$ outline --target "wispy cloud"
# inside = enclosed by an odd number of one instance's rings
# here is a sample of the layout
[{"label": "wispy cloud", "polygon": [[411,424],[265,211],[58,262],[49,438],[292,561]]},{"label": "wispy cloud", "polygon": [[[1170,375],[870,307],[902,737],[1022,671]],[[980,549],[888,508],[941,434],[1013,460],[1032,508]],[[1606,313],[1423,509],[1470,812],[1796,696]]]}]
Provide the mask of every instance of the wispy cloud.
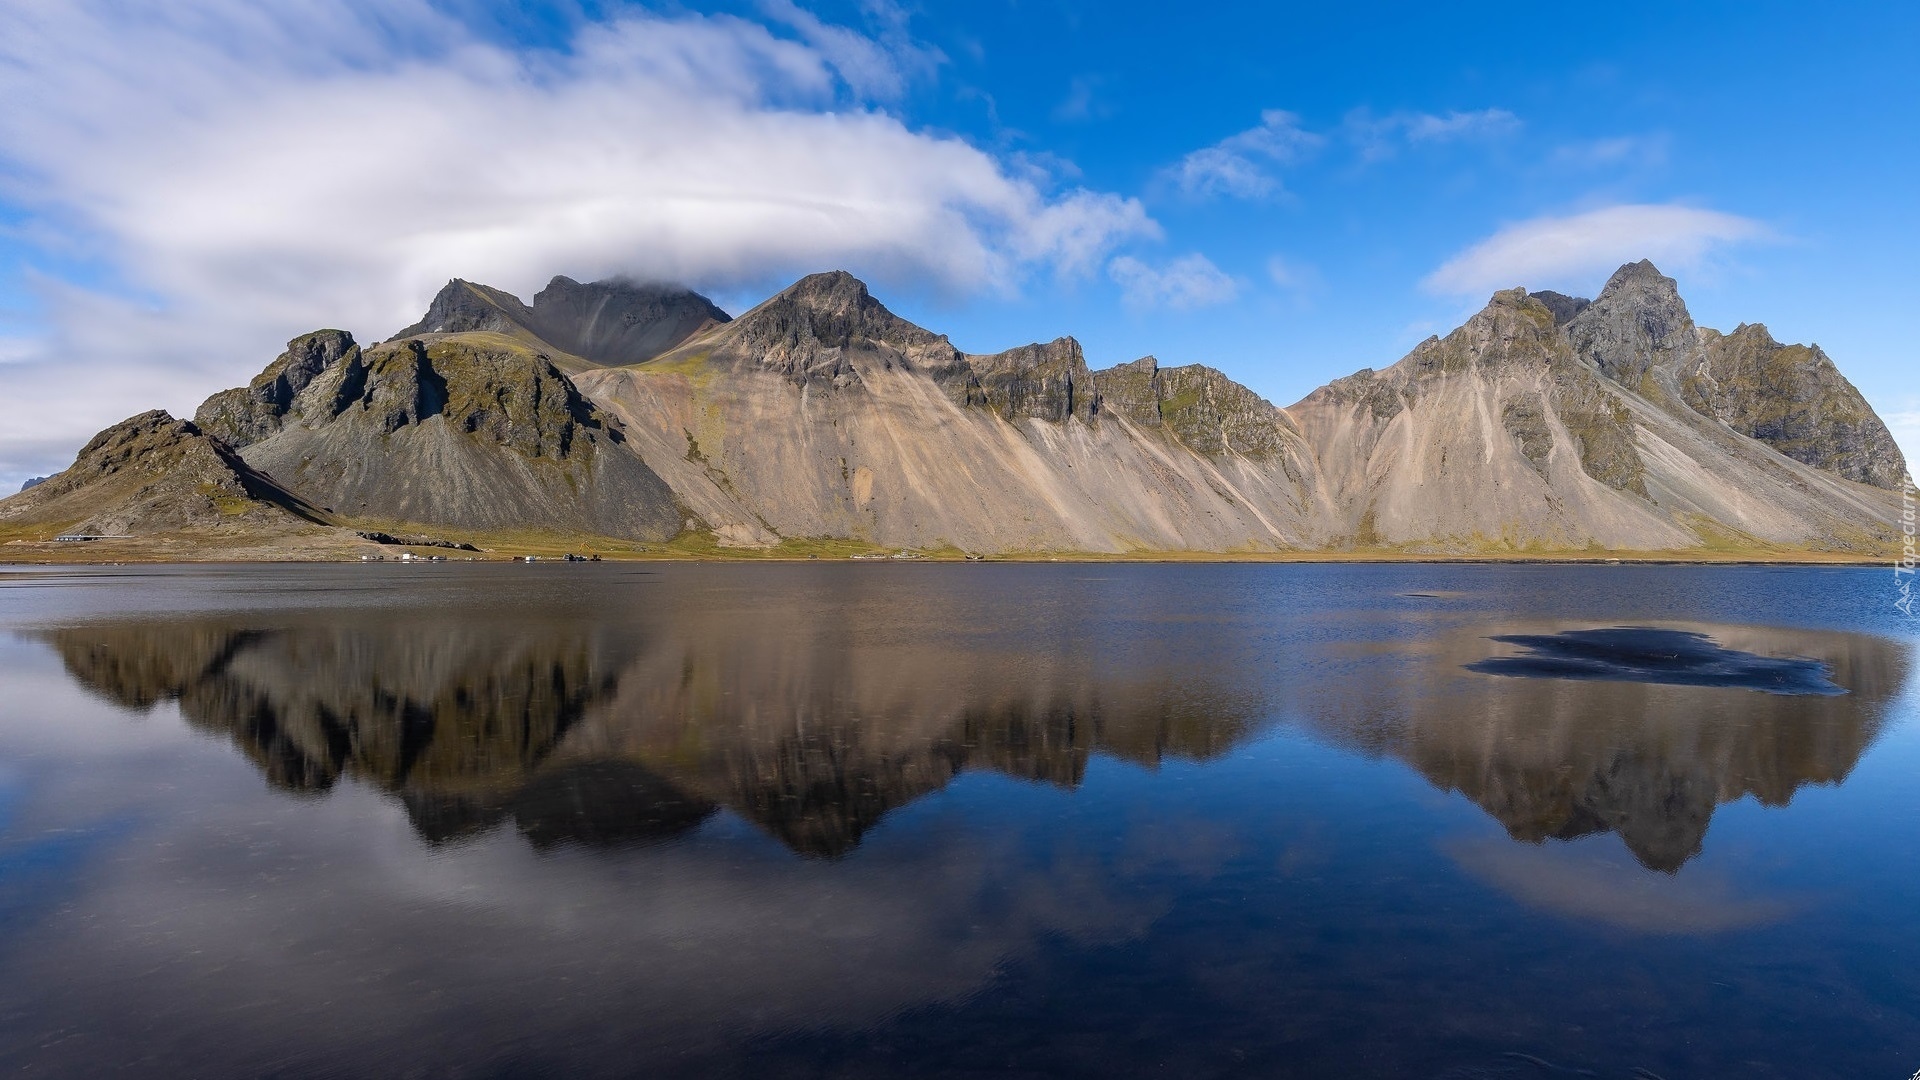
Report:
[{"label": "wispy cloud", "polygon": [[1260,198],[1277,193],[1282,187],[1272,169],[1296,162],[1323,144],[1323,137],[1301,128],[1299,116],[1285,110],[1264,110],[1261,124],[1186,155],[1169,173],[1172,181],[1184,195],[1199,198],[1215,197]]},{"label": "wispy cloud", "polygon": [[88,272],[112,288],[52,288],[37,319],[51,329],[0,343],[0,352],[30,354],[0,369],[0,459],[16,459],[15,434],[57,415],[74,444],[127,412],[90,388],[106,370],[148,371],[172,392],[144,401],[178,410],[258,369],[293,334],[326,324],[379,336],[411,320],[438,286],[454,275],[528,291],[556,272],[583,278],[618,273],[724,288],[834,265],[964,289],[1005,288],[1036,274],[1096,272],[1118,241],[1159,234],[1138,200],[1074,187],[1063,191],[960,139],[918,132],[877,108],[940,62],[892,19],[872,38],[825,24],[792,4],[770,0],[771,22],[626,9],[612,21],[582,23],[565,51],[516,51],[491,43],[425,0],[368,5],[341,0],[269,5],[240,0],[131,0],[125,3],[0,4],[0,200],[30,216],[33,230],[98,260]]},{"label": "wispy cloud", "polygon": [[1051,115],[1056,121],[1069,123],[1086,121],[1106,116],[1107,110],[1098,97],[1097,92],[1102,81],[1097,75],[1079,75],[1071,80],[1067,95],[1054,108]]},{"label": "wispy cloud", "polygon": [[1365,162],[1388,160],[1406,146],[1501,138],[1518,132],[1522,126],[1520,119],[1507,109],[1493,108],[1471,111],[1449,111],[1443,114],[1403,111],[1378,116],[1363,108],[1348,112],[1342,128]]},{"label": "wispy cloud", "polygon": [[1108,275],[1121,287],[1123,303],[1136,310],[1158,309],[1187,310],[1230,302],[1238,296],[1239,284],[1203,255],[1192,253],[1175,259],[1161,267],[1154,267],[1132,256],[1119,256],[1108,263]]},{"label": "wispy cloud", "polygon": [[1620,265],[1647,257],[1668,270],[1697,268],[1713,255],[1733,245],[1767,239],[1772,232],[1759,221],[1722,212],[1677,205],[1618,205],[1566,216],[1544,216],[1509,225],[1454,256],[1423,279],[1422,286],[1433,294],[1474,295],[1509,287],[1590,289]]},{"label": "wispy cloud", "polygon": [[1664,165],[1668,152],[1669,140],[1664,134],[1605,137],[1565,144],[1555,148],[1549,160],[1553,165],[1573,169],[1594,169]]}]

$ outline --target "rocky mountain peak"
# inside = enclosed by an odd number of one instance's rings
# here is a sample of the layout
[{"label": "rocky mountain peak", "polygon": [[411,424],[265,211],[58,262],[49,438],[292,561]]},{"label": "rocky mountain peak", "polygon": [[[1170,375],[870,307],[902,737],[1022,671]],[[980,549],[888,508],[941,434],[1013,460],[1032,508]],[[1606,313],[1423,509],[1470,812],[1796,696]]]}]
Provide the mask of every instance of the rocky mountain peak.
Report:
[{"label": "rocky mountain peak", "polygon": [[0,520],[73,522],[67,531],[111,535],[138,534],[187,528],[296,525],[320,520],[316,510],[246,464],[230,446],[163,410],[148,410],[103,430],[85,445],[69,468],[6,502]]},{"label": "rocky mountain peak", "polygon": [[478,331],[511,332],[517,328],[530,326],[534,321],[532,312],[514,295],[456,278],[438,291],[422,320],[396,333],[392,340],[428,334],[474,332]]},{"label": "rocky mountain peak", "polygon": [[1699,345],[1699,334],[1673,279],[1664,275],[1647,259],[1623,266],[1612,275],[1598,297],[1565,324],[1575,353],[1620,385],[1638,390],[1649,371],[1656,367],[1673,367]]},{"label": "rocky mountain peak", "polygon": [[285,351],[246,387],[224,391],[208,398],[196,411],[195,425],[237,449],[251,445],[276,433],[299,395],[317,378],[344,363],[357,359],[360,349],[349,332],[329,329],[312,332],[290,340]]},{"label": "rocky mountain peak", "polygon": [[1485,307],[1445,338],[1430,338],[1414,348],[1391,372],[1417,380],[1437,375],[1513,365],[1536,367],[1566,355],[1553,310],[1521,287],[1494,293]]},{"label": "rocky mountain peak", "polygon": [[532,299],[531,328],[537,336],[564,351],[599,364],[623,366],[652,359],[707,328],[729,322],[731,317],[705,296],[674,284],[637,282],[618,278],[584,284],[558,275]]},{"label": "rocky mountain peak", "polygon": [[883,364],[901,363],[909,367],[942,373],[964,372],[964,359],[948,340],[895,315],[870,294],[865,284],[843,270],[807,276],[732,322],[714,342],[714,350],[779,371],[797,383],[814,381],[837,383],[852,375],[851,353],[877,354]]},{"label": "rocky mountain peak", "polygon": [[1818,345],[1780,344],[1764,324],[1742,324],[1729,334],[1702,334],[1702,343],[1674,373],[1682,401],[1693,410],[1768,445],[1788,457],[1854,481],[1889,490],[1899,489],[1907,475],[1905,458],[1882,420]]}]

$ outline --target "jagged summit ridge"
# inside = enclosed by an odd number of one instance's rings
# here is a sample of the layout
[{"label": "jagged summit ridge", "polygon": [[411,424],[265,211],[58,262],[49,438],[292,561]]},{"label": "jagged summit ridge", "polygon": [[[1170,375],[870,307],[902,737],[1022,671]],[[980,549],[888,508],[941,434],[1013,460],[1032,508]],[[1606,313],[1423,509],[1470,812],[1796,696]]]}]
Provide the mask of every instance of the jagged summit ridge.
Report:
[{"label": "jagged summit ridge", "polygon": [[388,340],[439,334],[490,332],[536,340],[589,363],[614,366],[643,362],[669,350],[708,327],[729,322],[730,316],[704,296],[678,285],[636,282],[618,278],[584,284],[556,275],[528,306],[511,293],[455,278],[436,294],[423,318]]},{"label": "jagged summit ridge", "polygon": [[1723,334],[1695,325],[1675,282],[1645,260],[1619,269],[1596,299],[1505,289],[1450,334],[1427,338],[1394,365],[1337,379],[1283,410],[1209,366],[1164,367],[1153,356],[1095,371],[1071,336],[975,354],[891,311],[859,279],[840,271],[807,276],[735,319],[678,286],[554,279],[528,304],[488,286],[453,280],[406,335],[368,348],[340,329],[300,335],[248,385],[210,397],[188,431],[333,516],[391,533],[387,523],[492,530],[550,529],[655,541],[689,528],[725,544],[762,546],[815,537],[967,551],[1363,550],[1429,552],[1676,551],[1708,544],[1769,549],[1876,551],[1894,541],[1905,463],[1884,425],[1817,346],[1782,345],[1757,323]]}]

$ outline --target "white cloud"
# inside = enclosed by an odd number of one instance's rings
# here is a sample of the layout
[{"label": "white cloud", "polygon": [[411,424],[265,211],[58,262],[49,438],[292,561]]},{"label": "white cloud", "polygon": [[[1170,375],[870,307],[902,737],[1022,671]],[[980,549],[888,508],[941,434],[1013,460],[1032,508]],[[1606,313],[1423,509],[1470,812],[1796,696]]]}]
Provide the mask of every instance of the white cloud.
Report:
[{"label": "white cloud", "polygon": [[1423,279],[1422,286],[1433,294],[1478,295],[1519,285],[1532,289],[1559,288],[1588,290],[1624,263],[1649,258],[1669,272],[1699,267],[1716,252],[1731,245],[1765,239],[1771,234],[1761,222],[1727,213],[1676,205],[1618,205],[1562,217],[1541,217],[1509,225],[1453,257]]},{"label": "white cloud", "polygon": [[1280,191],[1280,183],[1270,172],[1271,166],[1291,164],[1322,144],[1322,137],[1301,128],[1298,115],[1278,109],[1263,111],[1261,125],[1229,137],[1213,145],[1189,153],[1169,171],[1171,179],[1184,194],[1198,198],[1221,196],[1258,199]]},{"label": "white cloud", "polygon": [[[142,401],[178,411],[258,370],[291,335],[325,324],[379,337],[411,321],[448,277],[472,278],[525,294],[557,272],[584,279],[618,272],[727,289],[840,265],[884,278],[929,280],[956,289],[1007,288],[1036,273],[1091,273],[1120,239],[1159,234],[1139,201],[1082,189],[1056,193],[1030,175],[958,139],[921,133],[862,103],[896,95],[940,60],[907,40],[898,18],[875,39],[823,24],[789,3],[767,5],[798,39],[738,18],[625,13],[611,22],[583,24],[566,50],[516,52],[485,42],[423,0],[310,0],[281,4],[212,0],[101,2],[0,4],[0,201],[22,210],[66,266],[83,253],[100,288],[52,288],[38,320],[51,330],[0,342],[0,354],[26,353],[25,361],[0,366],[0,468],[44,470],[46,438],[72,446],[128,412],[119,395],[100,393],[99,373],[121,369],[172,388]],[[19,433],[33,424],[54,429],[28,446]]]},{"label": "white cloud", "polygon": [[1121,287],[1123,302],[1130,308],[1141,310],[1160,308],[1186,310],[1231,302],[1238,294],[1238,283],[1201,254],[1193,253],[1174,259],[1163,267],[1156,268],[1132,256],[1117,257],[1108,264],[1108,275]]},{"label": "white cloud", "polygon": [[1504,137],[1519,130],[1522,121],[1508,110],[1495,108],[1472,111],[1450,111],[1442,115],[1417,112],[1401,111],[1377,117],[1364,107],[1348,113],[1344,125],[1347,135],[1358,146],[1363,161],[1380,161],[1394,156],[1402,146]]}]

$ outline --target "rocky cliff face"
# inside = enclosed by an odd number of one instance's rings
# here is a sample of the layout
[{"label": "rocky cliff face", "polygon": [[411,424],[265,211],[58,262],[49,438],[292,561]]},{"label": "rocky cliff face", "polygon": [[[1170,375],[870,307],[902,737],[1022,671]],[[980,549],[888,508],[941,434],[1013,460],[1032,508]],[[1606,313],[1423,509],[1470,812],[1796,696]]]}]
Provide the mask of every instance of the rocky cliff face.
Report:
[{"label": "rocky cliff face", "polygon": [[424,318],[395,335],[392,341],[438,334],[488,332],[544,343],[554,352],[593,364],[615,366],[650,360],[707,328],[730,321],[727,314],[702,295],[677,286],[611,280],[583,284],[559,275],[535,296],[531,307],[510,293],[455,278],[434,297]]},{"label": "rocky cliff face", "polygon": [[681,521],[671,493],[628,447],[620,428],[599,413],[549,358],[504,335],[487,332],[446,333],[359,350],[344,333],[328,332],[298,339],[246,390],[217,394],[200,411],[206,422],[241,443],[246,460],[339,514],[378,521],[487,530],[521,528],[559,529],[657,541],[677,533]]},{"label": "rocky cliff face", "polygon": [[1884,423],[1819,347],[1776,343],[1763,324],[1743,324],[1730,334],[1701,331],[1703,347],[1676,371],[1682,400],[1693,409],[1806,464],[1878,488],[1898,490],[1906,475],[1908,465]]},{"label": "rocky cliff face", "polygon": [[344,362],[359,363],[359,348],[348,333],[335,330],[321,330],[293,339],[279,356],[246,387],[222,391],[207,399],[195,413],[194,424],[238,450],[277,433],[301,393],[314,379]]},{"label": "rocky cliff face", "polygon": [[1009,421],[1028,417],[1057,423],[1073,417],[1090,423],[1099,407],[1098,392],[1079,343],[1069,336],[1048,343],[1029,345],[994,354],[965,357],[972,376],[967,382],[968,392],[959,403],[986,407]]},{"label": "rocky cliff face", "polygon": [[599,364],[615,366],[644,362],[668,351],[707,328],[730,322],[730,316],[702,295],[676,286],[613,280],[582,284],[558,275],[533,298],[531,327],[540,337],[566,351]]},{"label": "rocky cliff face", "polygon": [[1725,335],[1695,325],[1674,281],[1645,261],[1620,268],[1596,299],[1564,322],[1576,354],[1617,383],[1673,410],[1682,407],[1767,445],[1789,458],[1856,482],[1890,490],[1898,488],[1906,474],[1906,461],[1884,424],[1817,346],[1780,345],[1761,324],[1744,325]]},{"label": "rocky cliff face", "polygon": [[390,341],[433,334],[488,332],[512,335],[517,331],[530,329],[535,321],[534,313],[513,294],[454,278],[432,300],[426,313],[420,321],[399,331]]},{"label": "rocky cliff face", "polygon": [[870,294],[865,284],[843,271],[808,276],[713,334],[682,347],[674,357],[751,365],[778,373],[796,385],[845,386],[854,381],[855,357],[872,357],[889,371],[895,365],[931,372],[950,372],[962,359],[947,339],[897,317]]},{"label": "rocky cliff face", "polygon": [[1122,416],[1140,427],[1162,430],[1192,450],[1209,457],[1236,454],[1263,458],[1281,452],[1298,430],[1286,413],[1216,370],[1199,364],[1162,370],[1152,356],[1093,373],[1102,411]]},{"label": "rocky cliff face", "polygon": [[71,468],[0,504],[0,523],[19,526],[44,525],[48,533],[69,532],[99,535],[139,535],[186,530],[251,531],[306,528],[324,521],[323,513],[246,464],[229,446],[163,411],[157,410],[130,418],[99,433],[80,452]]},{"label": "rocky cliff face", "polygon": [[1605,377],[1631,390],[1642,391],[1646,375],[1655,368],[1670,370],[1699,348],[1699,337],[1690,315],[1679,296],[1675,280],[1660,274],[1651,262],[1643,260],[1620,268],[1610,279],[1598,298],[1565,324],[1576,355],[1595,366]]},{"label": "rocky cliff face", "polygon": [[1208,366],[1162,367],[1152,357],[1095,372],[1072,337],[977,355],[894,314],[848,273],[812,274],[733,321],[684,288],[556,279],[529,305],[489,287],[454,280],[407,336],[367,349],[337,329],[304,334],[247,386],[212,396],[193,425],[326,513],[383,522],[664,539],[688,522],[730,545],[830,538],[980,552],[1349,549],[1479,553],[1697,549],[1878,551],[1895,542],[1905,462],[1884,425],[1817,347],[1781,345],[1757,324],[1724,335],[1695,325],[1672,280],[1644,261],[1620,268],[1595,300],[1507,289],[1450,335],[1425,340],[1394,366],[1338,379],[1284,411]]},{"label": "rocky cliff face", "polygon": [[[1750,389],[1707,404],[1715,350],[1728,372],[1740,367],[1715,333],[1696,328],[1672,281],[1645,262],[1622,267],[1595,301],[1506,290],[1452,335],[1425,341],[1391,369],[1336,380],[1289,409],[1313,446],[1343,519],[1339,530],[1359,545],[1432,546],[1444,550],[1694,547],[1706,542],[1865,550],[1891,542],[1892,502],[1841,482],[1837,461],[1878,462],[1882,476],[1896,452],[1860,419],[1836,384],[1816,377],[1794,385],[1777,377],[1765,392]],[[1757,423],[1741,402],[1760,413],[1798,416],[1796,425]],[[1804,402],[1832,400],[1829,410],[1810,410]],[[1715,410],[1738,419],[1747,431],[1723,422]],[[1837,418],[1816,423],[1809,413]]]}]

